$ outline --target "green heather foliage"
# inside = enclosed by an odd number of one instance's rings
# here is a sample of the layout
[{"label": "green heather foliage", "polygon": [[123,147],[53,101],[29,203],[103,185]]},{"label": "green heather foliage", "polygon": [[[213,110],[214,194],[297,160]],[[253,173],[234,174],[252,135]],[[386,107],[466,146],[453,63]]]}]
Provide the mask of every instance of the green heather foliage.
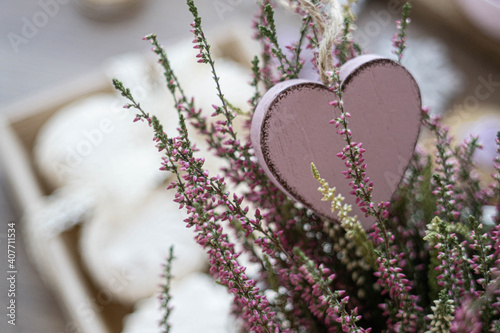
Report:
[{"label": "green heather foliage", "polygon": [[[369,162],[362,162],[364,149],[349,128],[349,114],[344,111],[338,69],[341,64],[362,52],[352,38],[355,18],[350,9],[355,0],[343,7],[344,23],[340,38],[335,42],[335,69],[331,74],[331,89],[339,99],[329,104],[340,111],[340,116],[332,121],[332,128],[346,141],[346,147],[336,155],[350,162],[343,173],[351,181],[352,193],[339,193],[326,182],[312,163],[312,177],[316,178],[324,200],[331,202],[339,221],[327,221],[288,198],[271,183],[257,162],[248,136],[238,135],[231,126],[235,117],[244,117],[248,125],[263,93],[277,82],[297,77],[305,61],[316,63],[316,59],[303,59],[300,52],[305,48],[317,49],[321,37],[308,12],[299,8],[295,11],[302,17],[302,25],[297,34],[297,41],[284,52],[278,42],[274,18],[274,5],[268,0],[259,1],[254,23],[255,37],[263,47],[252,63],[253,79],[250,83],[255,92],[249,101],[247,110],[238,109],[225,99],[198,12],[193,0],[186,2],[193,16],[194,47],[199,50],[198,61],[211,67],[217,89],[214,93],[220,102],[214,108],[213,118],[203,116],[196,106],[196,97],[186,96],[155,34],[146,36],[163,67],[167,86],[174,98],[180,124],[179,133],[165,133],[159,121],[144,110],[122,83],[115,79],[113,84],[129,102],[125,107],[137,109],[137,120],[145,121],[152,127],[157,148],[165,154],[161,168],[178,176],[167,188],[176,192],[176,201],[190,216],[183,222],[193,229],[196,241],[207,250],[213,277],[234,295],[234,314],[239,320],[240,332],[500,332],[500,229],[498,213],[494,225],[482,225],[483,205],[494,205],[500,210],[500,132],[497,141],[499,147],[492,184],[484,187],[474,176],[473,152],[480,148],[477,137],[455,147],[446,129],[426,109],[422,110],[422,125],[434,135],[435,143],[431,150],[417,149],[392,202],[373,202]],[[204,159],[195,156],[186,125],[189,121],[207,140],[214,154],[231,165],[213,176],[204,167]],[[396,60],[401,61],[406,45],[406,29],[409,23],[410,4],[405,4],[393,40]],[[367,233],[351,213],[352,207],[343,203],[344,195],[354,195],[363,212],[377,221]],[[166,283],[161,299],[166,313],[162,325],[168,333],[170,267],[172,263],[172,254],[165,268]],[[261,270],[256,276],[249,276],[238,258],[244,251]],[[230,193],[226,188],[227,182],[248,184],[243,194]],[[223,229],[223,225],[233,230],[236,240],[233,244]],[[243,206],[244,199],[251,207]]]}]

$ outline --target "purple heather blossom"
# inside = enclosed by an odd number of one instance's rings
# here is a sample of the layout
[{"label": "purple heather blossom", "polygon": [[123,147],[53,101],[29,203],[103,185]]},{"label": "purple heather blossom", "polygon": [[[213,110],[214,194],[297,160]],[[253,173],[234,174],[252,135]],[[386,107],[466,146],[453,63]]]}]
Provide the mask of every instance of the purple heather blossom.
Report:
[{"label": "purple heather blossom", "polygon": [[[163,153],[160,169],[172,172],[176,178],[167,187],[176,192],[175,202],[188,213],[184,223],[193,230],[196,241],[207,250],[211,273],[234,297],[233,310],[245,332],[364,332],[385,330],[403,332],[436,331],[445,326],[452,332],[471,331],[497,327],[500,314],[499,282],[500,278],[500,226],[488,230],[479,223],[483,204],[495,204],[500,212],[500,149],[495,161],[494,182],[488,192],[473,176],[474,166],[470,159],[477,145],[473,138],[455,149],[446,128],[424,108],[423,122],[436,138],[435,155],[431,163],[432,152],[417,150],[398,190],[391,202],[374,202],[371,196],[377,185],[371,180],[369,162],[365,160],[365,148],[348,125],[351,115],[344,110],[339,72],[339,65],[360,53],[349,34],[354,28],[351,17],[345,17],[342,38],[335,42],[334,62],[338,65],[330,74],[333,83],[328,87],[337,97],[328,104],[340,110],[340,116],[331,120],[332,128],[346,141],[338,156],[344,163],[343,175],[349,182],[355,201],[364,214],[375,217],[376,223],[369,233],[324,219],[286,196],[269,180],[256,159],[249,135],[236,134],[233,123],[234,117],[245,117],[227,101],[220,86],[215,64],[194,3],[187,1],[194,18],[191,28],[194,48],[199,50],[196,60],[210,66],[217,89],[209,118],[196,106],[195,99],[185,95],[164,51],[154,35],[146,36],[164,69],[167,87],[172,94],[180,125],[176,133],[165,133],[157,118],[146,113],[120,81],[114,80],[115,87],[130,101],[124,108],[134,108],[139,112],[133,121],[145,121],[154,131],[153,139],[158,150]],[[313,49],[312,65],[317,69],[317,47],[322,38],[318,28],[303,7],[295,7],[303,20],[299,40],[286,48],[285,54],[277,43],[272,7],[269,0],[263,0],[253,21],[254,36],[262,45],[261,56],[254,58],[252,65],[254,94],[250,99],[245,128],[250,128],[251,117],[264,92],[277,82],[297,76],[303,65],[299,49]],[[228,162],[226,167],[212,175],[204,167],[204,158],[193,153],[197,150],[186,127],[187,122],[206,140],[211,153]],[[403,11],[403,18],[397,23],[398,35],[392,40],[399,60],[406,45],[405,29],[410,20]],[[260,269],[253,275],[239,260],[243,252]],[[233,191],[231,185],[246,184],[241,191]]]}]

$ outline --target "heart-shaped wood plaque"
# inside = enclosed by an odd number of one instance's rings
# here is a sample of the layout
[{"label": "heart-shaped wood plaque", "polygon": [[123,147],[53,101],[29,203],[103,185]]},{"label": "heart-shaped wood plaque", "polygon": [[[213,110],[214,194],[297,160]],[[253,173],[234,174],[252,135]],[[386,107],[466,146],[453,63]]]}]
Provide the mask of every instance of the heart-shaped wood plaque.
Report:
[{"label": "heart-shaped wood plaque", "polygon": [[[352,190],[341,171],[347,169],[343,160],[336,156],[346,144],[342,137],[328,121],[339,116],[340,112],[337,108],[330,106],[329,102],[337,99],[336,95],[320,83],[302,80],[289,80],[275,85],[263,97],[257,108],[252,121],[251,138],[260,164],[276,186],[293,198],[322,216],[335,221],[337,216],[330,211],[330,203],[321,201],[322,195],[318,190],[319,184],[312,176],[310,165],[313,161],[323,177],[344,196],[366,229],[370,228],[374,220],[362,213],[355,203],[355,197],[349,194]],[[364,157],[368,166],[367,174],[374,183],[373,202],[389,201],[397,188],[413,154],[420,128],[421,112],[421,101],[419,88],[411,74],[402,66],[391,60],[372,55],[362,55],[345,63],[341,68],[340,75],[342,82],[344,110],[351,114],[349,125],[355,142],[362,142],[365,149]]]}]

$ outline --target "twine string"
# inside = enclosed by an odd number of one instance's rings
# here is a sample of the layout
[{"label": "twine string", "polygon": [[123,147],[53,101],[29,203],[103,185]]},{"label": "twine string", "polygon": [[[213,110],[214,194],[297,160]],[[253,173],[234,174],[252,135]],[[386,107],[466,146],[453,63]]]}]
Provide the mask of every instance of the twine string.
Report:
[{"label": "twine string", "polygon": [[[318,5],[314,4],[309,0],[298,0],[300,8],[311,16],[313,22],[316,26],[321,37],[318,49],[318,67],[321,81],[326,85],[331,84],[331,78],[328,73],[334,70],[333,57],[333,49],[336,42],[342,29],[343,21],[343,15],[341,7],[337,0],[321,0]],[[293,9],[294,7],[291,1],[282,1],[280,2]]]}]

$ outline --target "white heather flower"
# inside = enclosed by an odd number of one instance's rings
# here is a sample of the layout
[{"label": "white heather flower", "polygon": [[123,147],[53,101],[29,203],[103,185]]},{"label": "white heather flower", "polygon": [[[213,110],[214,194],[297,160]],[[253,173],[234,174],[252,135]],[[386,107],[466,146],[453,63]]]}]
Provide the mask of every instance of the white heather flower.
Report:
[{"label": "white heather flower", "polygon": [[427,332],[434,333],[448,333],[451,325],[450,323],[454,318],[453,314],[455,308],[453,300],[448,299],[444,305],[440,300],[434,300],[435,306],[431,307],[433,314],[429,315],[428,318],[431,319],[430,328]]}]

